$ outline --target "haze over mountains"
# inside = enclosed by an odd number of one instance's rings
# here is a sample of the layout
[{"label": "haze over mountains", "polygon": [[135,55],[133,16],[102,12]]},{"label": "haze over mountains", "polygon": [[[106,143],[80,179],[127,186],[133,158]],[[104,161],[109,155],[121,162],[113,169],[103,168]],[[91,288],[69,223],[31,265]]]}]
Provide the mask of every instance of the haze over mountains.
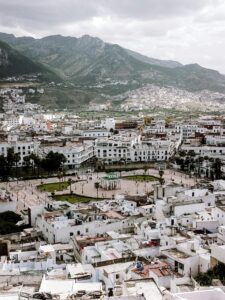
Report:
[{"label": "haze over mountains", "polygon": [[[30,37],[21,37],[17,38],[13,35],[0,33],[0,40],[4,42],[0,44],[0,77],[11,76],[15,69],[15,75],[21,72],[40,72],[44,74],[48,74],[48,78],[55,80],[57,76],[63,81],[68,81],[80,87],[85,86],[94,86],[100,83],[105,83],[116,82],[123,85],[123,90],[130,89],[132,85],[139,86],[150,83],[162,86],[170,86],[191,91],[197,91],[207,89],[212,91],[225,92],[225,76],[216,71],[204,68],[197,64],[183,65],[178,62],[154,59],[121,47],[119,45],[106,43],[99,39],[86,35],[79,38],[58,35],[45,37],[41,39],[37,39]],[[8,64],[4,63],[6,55],[8,58]],[[23,66],[21,69],[21,62]],[[5,44],[6,42],[10,47]]]}]

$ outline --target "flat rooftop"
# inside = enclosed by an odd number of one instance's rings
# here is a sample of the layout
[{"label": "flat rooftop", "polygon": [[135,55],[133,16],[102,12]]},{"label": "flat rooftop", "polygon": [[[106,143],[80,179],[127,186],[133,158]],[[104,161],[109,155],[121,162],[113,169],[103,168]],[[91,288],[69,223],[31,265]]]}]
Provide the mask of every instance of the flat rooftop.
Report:
[{"label": "flat rooftop", "polygon": [[162,253],[163,254],[167,256],[171,257],[175,259],[186,259],[190,257],[190,255],[185,254],[185,253],[178,250],[174,248],[173,249],[163,250]]}]

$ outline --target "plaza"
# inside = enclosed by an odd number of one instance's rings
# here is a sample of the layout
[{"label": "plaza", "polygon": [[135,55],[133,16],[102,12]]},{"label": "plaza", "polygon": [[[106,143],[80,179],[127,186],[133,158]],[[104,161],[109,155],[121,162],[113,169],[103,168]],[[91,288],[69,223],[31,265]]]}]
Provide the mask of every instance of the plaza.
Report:
[{"label": "plaza", "polygon": [[[158,183],[158,180],[152,181],[139,181],[135,180],[138,175],[144,175],[144,170],[134,170],[136,171],[121,172],[121,178],[119,178],[119,174],[117,174],[119,182],[114,189],[105,188],[100,186],[101,181],[105,181],[107,177],[107,174],[103,172],[82,174],[78,174],[77,176],[66,176],[59,181],[61,182],[71,180],[71,185],[60,191],[55,191],[53,195],[59,195],[70,194],[70,192],[75,195],[79,195],[83,197],[89,197],[95,199],[110,199],[114,198],[115,194],[135,195],[151,194],[153,191],[153,186]],[[19,212],[27,207],[36,206],[49,203],[52,201],[52,193],[44,191],[41,191],[36,187],[42,184],[55,183],[59,182],[58,177],[52,177],[45,179],[39,179],[22,181],[6,182],[0,183],[0,188],[6,189],[9,193],[12,200],[17,202],[17,211]],[[182,184],[186,187],[190,187],[195,185],[198,179],[194,178],[189,178],[189,176],[177,171],[169,170],[165,170],[163,177],[165,179],[165,183],[173,182],[178,184]],[[148,169],[145,175],[150,175],[155,177],[159,176],[158,170],[154,169]],[[127,180],[125,176],[134,177],[134,179],[134,180]],[[96,183],[99,183],[99,188],[96,190]]]}]

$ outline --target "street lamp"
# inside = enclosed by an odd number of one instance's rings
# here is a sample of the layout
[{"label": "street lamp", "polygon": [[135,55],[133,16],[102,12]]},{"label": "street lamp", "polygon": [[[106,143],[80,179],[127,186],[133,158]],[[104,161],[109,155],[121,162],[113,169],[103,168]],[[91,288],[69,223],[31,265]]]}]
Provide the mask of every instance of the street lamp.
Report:
[{"label": "street lamp", "polygon": [[138,195],[138,188],[139,184],[137,180],[136,182],[136,188],[137,188],[136,192]]}]

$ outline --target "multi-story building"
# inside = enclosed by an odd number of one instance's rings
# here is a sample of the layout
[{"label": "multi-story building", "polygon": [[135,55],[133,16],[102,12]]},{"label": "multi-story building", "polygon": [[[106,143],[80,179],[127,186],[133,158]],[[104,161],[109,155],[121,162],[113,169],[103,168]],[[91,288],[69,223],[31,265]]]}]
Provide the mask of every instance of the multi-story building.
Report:
[{"label": "multi-story building", "polygon": [[9,137],[8,141],[4,141],[0,142],[0,155],[4,155],[5,157],[7,156],[7,152],[9,148],[13,148],[14,149],[14,153],[19,153],[20,155],[20,159],[17,165],[19,167],[24,165],[24,158],[32,153],[38,153],[38,151],[40,144],[39,142],[29,141],[19,141],[17,136],[13,136],[15,137]]},{"label": "multi-story building", "polygon": [[64,165],[71,169],[80,167],[80,165],[90,159],[94,156],[94,148],[92,142],[79,143],[73,142],[75,143],[68,143],[64,146],[55,145],[49,146],[43,146],[40,150],[40,155],[43,156],[47,155],[50,151],[57,152],[63,154],[67,160]]},{"label": "multi-story building", "polygon": [[162,139],[160,138],[142,139],[141,135],[137,135],[125,136],[119,134],[108,139],[99,139],[95,141],[95,154],[97,158],[104,160],[109,163],[114,162],[123,161],[127,162],[158,161],[163,161],[168,159],[174,152],[176,147],[176,143],[167,138]]}]

